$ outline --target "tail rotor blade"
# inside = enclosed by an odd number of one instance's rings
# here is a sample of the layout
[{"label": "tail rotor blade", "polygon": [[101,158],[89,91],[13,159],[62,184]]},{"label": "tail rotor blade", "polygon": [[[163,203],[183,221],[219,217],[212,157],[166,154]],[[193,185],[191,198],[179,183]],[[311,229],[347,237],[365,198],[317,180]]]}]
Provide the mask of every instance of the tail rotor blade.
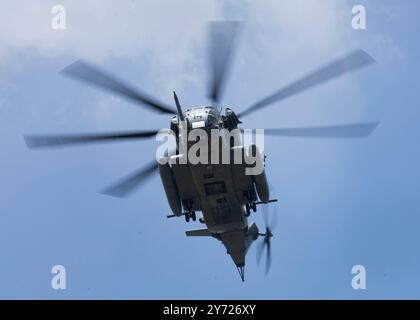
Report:
[{"label": "tail rotor blade", "polygon": [[271,255],[271,241],[269,238],[267,242],[267,247],[266,262],[265,275],[267,275],[270,269],[271,265],[272,258]]},{"label": "tail rotor blade", "polygon": [[277,205],[275,205],[273,210],[272,211],[273,213],[272,214],[270,228],[271,230],[275,230],[275,227],[276,229],[278,223],[277,210]]},{"label": "tail rotor blade", "polygon": [[257,255],[257,264],[259,264],[264,250],[265,245],[266,245],[265,241],[264,241],[257,243],[257,251],[256,249]]},{"label": "tail rotor blade", "polygon": [[267,205],[262,205],[262,212],[265,225],[266,229],[269,225],[269,219],[268,214],[269,216]]},{"label": "tail rotor blade", "polygon": [[273,236],[272,231],[275,227],[277,223],[277,215],[274,213],[270,220],[269,215],[268,208],[264,205],[262,210],[263,216],[266,227],[265,233],[259,233],[259,235],[264,237],[262,242],[257,245],[257,263],[259,264],[266,247],[266,259],[265,274],[267,275],[271,265],[271,239]]}]

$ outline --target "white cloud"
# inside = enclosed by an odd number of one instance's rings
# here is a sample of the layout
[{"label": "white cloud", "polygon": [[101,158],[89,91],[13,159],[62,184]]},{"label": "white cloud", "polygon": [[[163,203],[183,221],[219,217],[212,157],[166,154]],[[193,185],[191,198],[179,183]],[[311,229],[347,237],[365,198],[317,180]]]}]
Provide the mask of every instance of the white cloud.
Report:
[{"label": "white cloud", "polygon": [[[112,1],[108,0],[70,1],[59,1],[66,9],[67,30],[55,30],[51,28],[51,8],[58,3],[50,0],[42,1],[9,0],[0,2],[0,66],[21,66],[18,57],[36,55],[52,58],[62,56],[86,59],[101,63],[111,58],[126,59],[136,62],[152,57],[151,67],[164,69],[166,74],[181,74],[184,68],[189,65],[194,70],[196,41],[201,39],[206,21],[222,17],[219,13],[217,2],[209,0],[195,1],[178,0],[174,1]],[[182,81],[195,81],[185,74]]]},{"label": "white cloud", "polygon": [[[207,21],[229,18],[241,19],[246,22],[228,89],[232,90],[239,102],[252,100],[268,93],[327,62],[358,46],[357,34],[351,27],[351,5],[345,1],[327,0],[273,0],[257,1],[171,0],[119,1],[103,0],[75,1],[37,0],[33,1],[19,0],[0,1],[0,66],[20,66],[19,57],[37,55],[52,58],[69,56],[69,60],[83,58],[102,64],[116,59],[140,65],[153,75],[153,84],[159,84],[156,93],[161,94],[175,88],[200,88],[205,80],[205,45]],[[64,5],[67,11],[67,31],[58,31],[51,28],[51,8],[58,4]],[[356,85],[347,78],[332,85],[358,94]],[[303,97],[302,104],[315,104],[312,98],[307,100]],[[308,117],[317,117],[321,109],[309,113]],[[328,106],[324,103],[316,107]]]},{"label": "white cloud", "polygon": [[115,54],[124,57],[133,57],[149,50],[153,51],[156,47],[165,48],[170,44],[182,46],[187,38],[199,33],[204,19],[213,19],[217,14],[217,7],[214,1],[205,0],[200,2],[180,0],[174,1],[112,1],[108,0],[70,1],[60,1],[66,9],[67,17],[67,31],[53,30],[50,25],[52,17],[51,9],[58,1],[32,1],[18,0],[16,1],[1,1],[0,9],[2,13],[0,37],[2,44],[3,51],[32,49],[42,54],[53,56],[59,54],[72,54],[99,59]]}]

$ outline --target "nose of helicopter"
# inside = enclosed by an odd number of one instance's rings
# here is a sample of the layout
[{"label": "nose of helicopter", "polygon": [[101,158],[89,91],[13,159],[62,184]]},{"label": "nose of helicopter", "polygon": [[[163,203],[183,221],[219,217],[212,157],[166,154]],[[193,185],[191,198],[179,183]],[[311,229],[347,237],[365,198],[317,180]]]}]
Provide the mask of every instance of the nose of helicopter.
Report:
[{"label": "nose of helicopter", "polygon": [[188,122],[189,125],[189,129],[204,129],[204,130],[208,129],[217,128],[218,112],[215,108],[211,107],[196,107],[187,110],[184,114],[185,118]]}]

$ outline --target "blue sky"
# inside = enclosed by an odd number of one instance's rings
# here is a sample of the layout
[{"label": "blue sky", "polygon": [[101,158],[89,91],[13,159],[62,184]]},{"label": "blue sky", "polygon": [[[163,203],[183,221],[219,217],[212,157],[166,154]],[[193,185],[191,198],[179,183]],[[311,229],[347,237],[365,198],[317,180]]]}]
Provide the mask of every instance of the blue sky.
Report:
[{"label": "blue sky", "polygon": [[[420,154],[417,150],[420,127],[418,123],[418,95],[419,53],[417,15],[420,5],[413,1],[263,1],[245,1],[239,5],[234,1],[60,1],[67,8],[67,31],[57,31],[50,28],[51,8],[57,1],[4,1],[0,3],[0,199],[0,298],[118,298],[217,298],[221,299],[252,298],[282,299],[286,298],[420,298],[420,259],[419,244],[420,205],[418,201]],[[169,117],[154,114],[121,99],[61,77],[57,72],[80,57],[94,62],[170,104],[172,90],[176,90],[183,105],[206,104],[205,24],[208,20],[242,19],[245,23],[224,99],[224,105],[240,110],[298,77],[355,48],[363,48],[378,61],[373,66],[272,106],[244,119],[244,127],[263,128],[342,124],[360,121],[381,121],[380,125],[368,140],[327,140],[266,137],[267,171],[273,195],[280,200],[277,206],[278,224],[273,241],[273,265],[268,277],[256,264],[255,247],[248,252],[245,283],[241,283],[233,264],[221,244],[213,239],[186,239],[184,231],[201,225],[165,218],[170,209],[157,176],[129,198],[122,200],[102,196],[97,191],[152,159],[158,144],[152,140],[41,151],[27,150],[23,140],[23,134],[163,128],[169,126]],[[367,11],[367,31],[354,31],[351,27],[351,9],[354,4],[364,4]],[[67,273],[67,290],[57,292],[51,288],[51,267],[57,264],[65,265]],[[351,267],[358,263],[367,269],[367,289],[355,291],[351,286]],[[262,225],[262,218],[256,213],[250,219]]]}]

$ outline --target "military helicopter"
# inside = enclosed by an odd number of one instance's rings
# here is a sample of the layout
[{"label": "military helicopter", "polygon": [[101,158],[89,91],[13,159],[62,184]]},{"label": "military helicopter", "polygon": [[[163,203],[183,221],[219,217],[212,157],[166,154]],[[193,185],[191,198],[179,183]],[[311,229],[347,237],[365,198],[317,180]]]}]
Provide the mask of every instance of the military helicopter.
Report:
[{"label": "military helicopter", "polygon": [[[180,160],[191,146],[187,141],[187,148],[184,153],[180,147],[182,129],[220,130],[220,148],[230,151],[239,150],[243,158],[255,156],[257,160],[265,165],[265,154],[255,145],[250,145],[248,149],[241,143],[241,139],[224,139],[223,135],[237,129],[243,118],[268,106],[350,72],[374,63],[374,59],[365,52],[359,49],[322,67],[250,106],[237,114],[230,108],[225,108],[223,115],[220,107],[221,97],[235,47],[241,23],[234,21],[218,21],[209,23],[209,53],[210,79],[208,89],[208,97],[213,103],[209,106],[190,107],[184,111],[177,96],[174,91],[175,109],[136,89],[90,63],[80,60],[75,62],[62,70],[62,74],[82,81],[128,99],[141,106],[158,113],[172,115],[170,126],[171,131],[176,137],[176,150],[163,156],[169,161],[162,163],[154,160],[101,192],[105,194],[118,197],[127,196],[156,172],[159,172],[172,214],[168,218],[183,216],[187,222],[197,220],[196,212],[202,213],[199,220],[206,228],[186,231],[187,237],[212,237],[220,240],[233,260],[241,278],[244,282],[245,256],[252,243],[260,237],[264,238],[257,251],[258,261],[266,251],[266,274],[271,266],[271,240],[277,216],[273,214],[270,222],[266,205],[277,200],[270,198],[269,186],[264,168],[259,174],[248,175],[244,172],[249,166],[245,160],[238,164],[232,162],[219,164],[189,163],[181,164]],[[57,147],[80,144],[145,139],[154,138],[160,130],[139,130],[110,133],[51,135],[25,135],[25,140],[29,148]],[[333,126],[265,129],[265,135],[284,136],[330,138],[367,138],[377,126],[377,121]],[[265,224],[265,231],[261,232],[255,223],[248,224],[248,217],[262,204]]]}]

